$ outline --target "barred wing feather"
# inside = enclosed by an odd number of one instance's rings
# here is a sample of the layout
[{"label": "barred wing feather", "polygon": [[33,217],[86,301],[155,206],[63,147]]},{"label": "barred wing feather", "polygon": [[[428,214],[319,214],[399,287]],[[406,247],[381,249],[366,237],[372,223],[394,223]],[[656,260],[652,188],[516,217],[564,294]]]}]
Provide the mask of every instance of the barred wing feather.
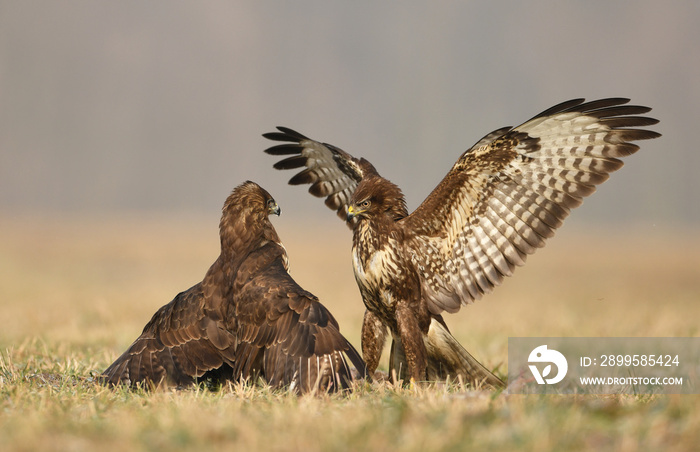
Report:
[{"label": "barred wing feather", "polygon": [[339,217],[345,220],[349,201],[358,184],[371,164],[363,159],[357,159],[338,148],[332,145],[312,140],[291,129],[277,126],[278,132],[264,133],[264,137],[273,141],[280,141],[285,143],[271,147],[265,150],[267,154],[278,156],[290,156],[275,163],[274,168],[279,169],[289,169],[304,168],[290,179],[289,183],[293,185],[310,184],[309,192],[316,197],[325,197],[325,204],[331,209],[336,211]]},{"label": "barred wing feather", "polygon": [[408,245],[412,251],[411,257],[421,276],[422,289],[433,313],[458,311],[462,305],[478,299],[498,285],[551,237],[572,209],[576,207],[615,171],[622,167],[621,158],[633,154],[639,147],[630,141],[657,138],[658,133],[636,127],[657,124],[657,120],[641,115],[651,110],[647,107],[627,105],[628,99],[613,98],[584,103],[583,99],[572,100],[551,108],[514,129],[500,129],[488,135],[463,154],[440,184],[413,213],[401,221],[412,237]]}]

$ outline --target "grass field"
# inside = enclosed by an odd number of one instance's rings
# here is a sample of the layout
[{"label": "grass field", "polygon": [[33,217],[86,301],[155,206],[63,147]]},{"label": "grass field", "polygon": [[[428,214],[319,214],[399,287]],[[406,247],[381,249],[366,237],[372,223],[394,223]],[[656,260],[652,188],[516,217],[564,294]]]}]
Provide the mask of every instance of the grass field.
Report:
[{"label": "grass field", "polygon": [[[129,346],[155,310],[201,278],[218,253],[217,219],[116,217],[53,219],[27,216],[0,219],[0,450],[230,450],[235,447],[245,450],[494,450],[696,450],[700,441],[700,396],[519,396],[438,385],[408,389],[381,384],[361,386],[353,395],[300,397],[259,387],[231,386],[215,392],[204,390],[146,393],[97,386],[92,378]],[[508,336],[698,336],[700,321],[700,233],[678,229],[583,228],[572,223],[491,296],[446,319],[451,329],[470,352],[501,376],[506,376]],[[297,228],[283,218],[273,220],[290,254],[292,274],[303,287],[319,296],[340,322],[342,331],[357,347],[363,308],[349,265],[350,232],[333,222],[328,233],[321,227]]]}]

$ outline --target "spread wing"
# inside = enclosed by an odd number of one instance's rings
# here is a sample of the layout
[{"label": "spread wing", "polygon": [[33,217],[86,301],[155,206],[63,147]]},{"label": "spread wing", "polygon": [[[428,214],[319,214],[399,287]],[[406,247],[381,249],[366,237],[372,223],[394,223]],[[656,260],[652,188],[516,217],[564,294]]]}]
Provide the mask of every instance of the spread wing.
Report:
[{"label": "spread wing", "polygon": [[301,392],[308,392],[318,390],[336,390],[349,387],[352,377],[352,372],[343,355],[347,356],[361,376],[366,373],[364,363],[359,354],[341,334],[337,323],[331,314],[315,297],[298,286],[284,268],[281,258],[277,258],[273,263],[249,280],[235,294],[236,316],[240,342],[237,350],[233,376],[237,378],[254,378],[261,375],[273,387],[290,386]]},{"label": "spread wing", "polygon": [[103,376],[106,382],[115,385],[121,383],[135,386],[139,383],[156,386],[162,383],[175,386],[184,386],[192,383],[208,371],[221,368],[224,363],[231,365],[234,358],[236,338],[223,324],[218,315],[205,309],[202,285],[201,283],[177,295],[171,302],[159,309],[145,327],[142,333],[130,347],[111,365],[104,371]]},{"label": "spread wing", "polygon": [[266,153],[277,156],[289,156],[273,165],[277,169],[288,169],[305,168],[294,176],[288,181],[292,185],[311,184],[308,192],[317,197],[325,197],[325,204],[331,209],[336,211],[339,217],[345,220],[350,199],[357,185],[367,172],[375,171],[372,165],[364,159],[356,159],[342,150],[332,145],[314,141],[295,131],[284,127],[277,127],[279,132],[264,133],[264,137],[274,141],[287,142],[265,149]]},{"label": "spread wing", "polygon": [[568,101],[548,109],[518,127],[501,129],[491,133],[462,155],[447,175],[417,210],[401,221],[411,233],[409,247],[421,277],[422,288],[433,313],[458,311],[461,305],[476,300],[499,284],[550,238],[572,209],[576,207],[615,171],[624,164],[619,159],[635,153],[639,147],[630,141],[655,138],[661,135],[649,130],[635,128],[656,124],[658,120],[640,115],[651,111],[649,107],[624,105],[630,100],[615,98],[584,103],[583,99]]}]

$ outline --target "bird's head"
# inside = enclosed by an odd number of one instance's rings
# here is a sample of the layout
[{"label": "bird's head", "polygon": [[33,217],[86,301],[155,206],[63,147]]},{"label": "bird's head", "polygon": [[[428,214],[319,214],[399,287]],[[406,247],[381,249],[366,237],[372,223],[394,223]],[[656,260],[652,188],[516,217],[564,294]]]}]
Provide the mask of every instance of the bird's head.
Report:
[{"label": "bird's head", "polygon": [[270,197],[266,202],[267,209],[268,211],[268,215],[273,214],[279,217],[281,213],[281,209],[274,199]]},{"label": "bird's head", "polygon": [[365,178],[359,183],[352,197],[348,206],[347,217],[347,221],[350,222],[356,219],[378,219],[383,215],[388,217],[394,221],[407,216],[407,210],[404,198],[402,193],[398,186],[379,176],[372,176]]},{"label": "bird's head", "polygon": [[282,211],[272,196],[264,189],[254,182],[247,181],[234,189],[226,201],[223,210],[223,217],[232,217],[230,216],[243,217],[254,216],[259,218],[268,216],[272,214],[279,216]]},{"label": "bird's head", "polygon": [[254,182],[247,181],[235,188],[225,202],[220,223],[220,236],[222,248],[222,253],[229,255],[244,255],[252,249],[270,241],[279,242],[279,238],[273,226],[268,217],[272,214],[279,215],[281,210],[273,197],[265,190]]}]

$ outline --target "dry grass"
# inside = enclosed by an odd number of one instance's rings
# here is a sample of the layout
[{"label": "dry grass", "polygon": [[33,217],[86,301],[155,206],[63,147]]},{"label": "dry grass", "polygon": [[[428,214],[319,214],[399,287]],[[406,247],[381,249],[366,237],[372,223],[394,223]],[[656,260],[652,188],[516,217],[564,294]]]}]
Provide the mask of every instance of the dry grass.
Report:
[{"label": "dry grass", "polygon": [[[384,385],[362,386],[351,396],[297,397],[259,387],[233,386],[214,392],[200,390],[146,394],[96,386],[91,376],[105,368],[135,337],[154,311],[177,293],[198,281],[218,252],[216,220],[152,218],[96,218],[75,220],[26,217],[0,220],[0,440],[2,450],[147,450],[159,449],[216,450],[237,447],[254,450],[454,450],[475,449],[576,450],[695,450],[700,439],[700,413],[698,396],[512,396],[443,386],[407,389]],[[700,235],[694,230],[578,230],[570,225],[490,297],[447,319],[452,330],[473,354],[505,375],[508,336],[697,336],[700,313]],[[294,277],[306,288],[319,296],[337,317],[346,336],[358,346],[362,307],[349,264],[350,233],[334,222],[327,235],[321,227],[300,229],[283,217],[274,222],[289,251]]]}]

